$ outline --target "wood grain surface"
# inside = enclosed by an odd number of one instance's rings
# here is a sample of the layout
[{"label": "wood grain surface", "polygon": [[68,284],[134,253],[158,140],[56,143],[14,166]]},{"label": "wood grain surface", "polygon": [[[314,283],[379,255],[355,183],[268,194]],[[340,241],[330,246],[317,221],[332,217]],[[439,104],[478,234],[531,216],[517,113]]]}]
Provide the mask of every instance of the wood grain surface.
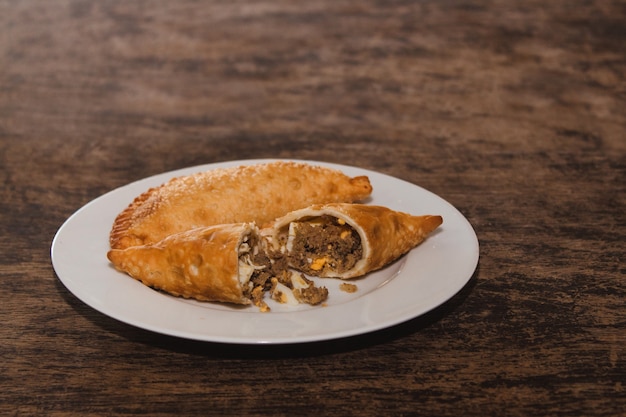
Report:
[{"label": "wood grain surface", "polygon": [[[626,227],[626,3],[619,0],[528,1],[488,0],[342,1],[232,1],[0,0],[0,302],[0,414],[18,416],[235,415],[626,416],[626,282],[624,260]],[[441,307],[403,324],[370,334],[327,342],[280,346],[250,346],[195,342],[156,334],[120,323],[86,306],[61,284],[50,263],[50,244],[59,226],[78,208],[107,191],[144,177],[197,164],[248,158],[297,158],[348,164],[389,174],[431,190],[456,206],[472,222],[481,244],[480,263],[468,286]]]}]

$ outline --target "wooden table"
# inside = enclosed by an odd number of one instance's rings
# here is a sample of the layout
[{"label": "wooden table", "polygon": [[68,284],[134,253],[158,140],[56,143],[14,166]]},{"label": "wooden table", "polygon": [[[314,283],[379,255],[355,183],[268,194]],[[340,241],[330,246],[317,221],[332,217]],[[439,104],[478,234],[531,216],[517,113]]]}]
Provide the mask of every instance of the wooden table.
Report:
[{"label": "wooden table", "polygon": [[[334,1],[75,1],[26,0],[0,2],[0,259],[2,282],[0,317],[0,415],[20,415],[241,415],[626,416],[626,280],[624,275],[626,130],[626,6],[620,0],[511,2],[506,0]],[[400,325],[361,336],[307,344],[264,346],[199,342],[161,335],[121,323],[88,307],[65,288],[51,267],[50,246],[58,227],[77,209],[109,190],[148,176],[188,166],[249,158],[296,158],[352,165],[391,175],[429,189],[457,207],[473,224],[481,245],[479,266],[469,283],[444,306]]]}]

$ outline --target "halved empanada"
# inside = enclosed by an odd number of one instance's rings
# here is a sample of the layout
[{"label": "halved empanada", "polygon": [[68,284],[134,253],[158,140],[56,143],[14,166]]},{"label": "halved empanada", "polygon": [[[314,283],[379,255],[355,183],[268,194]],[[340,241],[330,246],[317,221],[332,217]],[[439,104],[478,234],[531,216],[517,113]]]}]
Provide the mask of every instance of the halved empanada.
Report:
[{"label": "halved empanada", "polygon": [[269,163],[218,169],[176,178],[139,196],[124,210],[115,219],[110,235],[110,246],[114,249],[122,249],[132,246],[156,243],[169,235],[195,228],[221,224],[253,222],[262,225],[290,212],[314,204],[361,201],[371,194],[372,187],[367,176],[350,177],[337,170],[296,162],[277,161]]},{"label": "halved empanada", "polygon": [[124,249],[112,249],[106,255],[115,267],[148,286],[178,296],[205,301],[219,301],[245,305],[253,303],[265,311],[269,310],[263,298],[266,291],[279,302],[317,304],[325,300],[328,295],[326,288],[314,286],[313,282],[290,270],[281,254],[275,254],[270,258],[256,226],[250,222],[203,227],[171,235],[154,244],[134,246]]},{"label": "halved empanada", "polygon": [[380,206],[357,204],[329,204],[313,206],[292,212],[277,220],[261,232],[272,244],[275,250],[287,255],[289,266],[311,276],[346,278],[358,277],[383,267],[394,261],[419,244],[444,221],[439,215],[416,216]]}]

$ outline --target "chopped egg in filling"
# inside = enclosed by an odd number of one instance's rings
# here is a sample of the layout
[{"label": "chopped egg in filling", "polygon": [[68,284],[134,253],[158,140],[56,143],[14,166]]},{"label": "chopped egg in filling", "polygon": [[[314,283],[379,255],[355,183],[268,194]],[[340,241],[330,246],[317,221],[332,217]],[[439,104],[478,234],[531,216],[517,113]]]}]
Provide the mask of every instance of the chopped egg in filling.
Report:
[{"label": "chopped egg in filling", "polygon": [[265,294],[268,293],[270,298],[282,304],[295,305],[302,303],[313,305],[318,304],[326,300],[329,294],[325,287],[316,287],[314,283],[306,278],[301,274],[294,271],[289,268],[286,256],[280,251],[267,251],[260,243],[260,239],[246,239],[239,245],[239,265],[238,278],[243,288],[245,296],[262,311],[271,311],[265,300]]},{"label": "chopped egg in filling", "polygon": [[290,265],[294,268],[314,276],[334,276],[350,269],[362,258],[363,250],[359,233],[342,219],[330,216],[309,217],[297,222],[292,222],[285,228],[287,236],[283,235],[281,252],[288,256]]},{"label": "chopped egg in filling", "polygon": [[238,274],[239,282],[243,285],[247,284],[250,280],[255,271],[264,269],[267,267],[263,265],[255,265],[252,261],[252,255],[258,254],[258,246],[251,247],[249,243],[248,244],[249,237],[246,237],[239,247],[239,251]]},{"label": "chopped egg in filling", "polygon": [[277,278],[272,278],[273,286],[271,293],[271,298],[283,304],[294,305],[298,305],[299,303],[294,294],[292,289],[283,284],[278,282]]}]

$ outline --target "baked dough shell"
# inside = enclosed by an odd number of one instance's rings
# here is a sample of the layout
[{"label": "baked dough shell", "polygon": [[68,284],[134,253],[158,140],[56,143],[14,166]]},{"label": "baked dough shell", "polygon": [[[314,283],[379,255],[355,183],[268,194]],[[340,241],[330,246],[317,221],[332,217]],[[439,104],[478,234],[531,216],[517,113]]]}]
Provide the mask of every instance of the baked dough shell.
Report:
[{"label": "baked dough shell", "polygon": [[155,244],[135,246],[124,249],[111,249],[106,256],[116,268],[147,285],[173,295],[205,301],[219,301],[240,304],[250,304],[250,300],[244,297],[242,284],[239,279],[239,247],[247,235],[259,232],[255,225],[248,223],[211,226],[174,234]]},{"label": "baked dough shell", "polygon": [[271,225],[265,228],[261,232],[278,251],[281,245],[279,236],[286,233],[291,222],[327,215],[343,220],[359,233],[363,250],[362,258],[357,262],[353,268],[341,273],[334,273],[329,271],[321,276],[346,279],[358,277],[379,269],[391,263],[424,241],[426,237],[443,223],[443,218],[438,215],[413,215],[393,210],[383,206],[359,204],[340,204],[313,205],[307,208],[292,212],[278,219]]}]

